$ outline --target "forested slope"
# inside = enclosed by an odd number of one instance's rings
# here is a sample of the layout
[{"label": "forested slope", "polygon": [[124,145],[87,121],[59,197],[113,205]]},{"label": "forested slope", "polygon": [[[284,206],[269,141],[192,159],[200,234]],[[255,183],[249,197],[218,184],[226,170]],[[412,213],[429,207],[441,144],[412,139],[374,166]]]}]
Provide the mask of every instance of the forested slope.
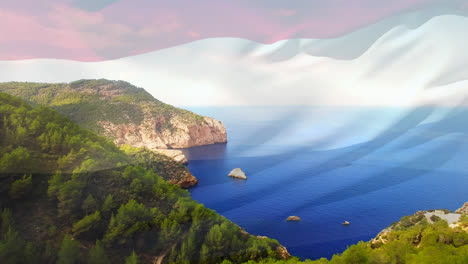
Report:
[{"label": "forested slope", "polygon": [[[153,158],[133,150],[123,151],[106,139],[81,128],[53,110],[43,107],[33,107],[19,99],[0,93],[0,248],[0,263],[124,263],[126,257],[130,264],[137,260],[143,263],[163,262],[178,263],[217,263],[226,259],[238,263],[252,259],[257,260],[267,257],[280,258],[280,246],[277,241],[265,238],[261,239],[251,235],[215,212],[192,200],[188,192],[162,179],[159,174],[167,173],[167,168],[156,164]],[[159,164],[167,164],[162,159]]]}]

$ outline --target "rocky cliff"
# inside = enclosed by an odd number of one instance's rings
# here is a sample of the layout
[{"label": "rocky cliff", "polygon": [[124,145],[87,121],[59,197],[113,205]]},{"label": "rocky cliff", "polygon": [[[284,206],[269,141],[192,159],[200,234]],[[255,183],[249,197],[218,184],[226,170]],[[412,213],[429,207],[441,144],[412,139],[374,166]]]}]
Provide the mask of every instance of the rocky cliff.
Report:
[{"label": "rocky cliff", "polygon": [[168,105],[156,99],[143,89],[122,81],[102,80],[82,80],[70,83],[54,84],[32,83],[21,83],[13,82],[0,84],[0,92],[5,92],[24,99],[32,103],[50,106],[87,129],[110,138],[118,145],[125,144],[136,147],[145,147],[152,150],[161,149],[184,148],[220,143],[225,143],[227,139],[226,130],[222,122],[211,118],[197,115],[191,112]]},{"label": "rocky cliff", "polygon": [[187,148],[198,146],[207,145],[226,142],[226,131],[222,122],[208,117],[203,117],[202,121],[198,122],[188,122],[176,116],[168,119],[160,118],[150,113],[146,113],[141,123],[116,124],[116,123],[108,120],[98,121],[99,126],[104,130],[103,133],[108,137],[113,138],[115,143],[118,145],[126,144],[137,147],[145,147],[152,150],[160,149]]}]

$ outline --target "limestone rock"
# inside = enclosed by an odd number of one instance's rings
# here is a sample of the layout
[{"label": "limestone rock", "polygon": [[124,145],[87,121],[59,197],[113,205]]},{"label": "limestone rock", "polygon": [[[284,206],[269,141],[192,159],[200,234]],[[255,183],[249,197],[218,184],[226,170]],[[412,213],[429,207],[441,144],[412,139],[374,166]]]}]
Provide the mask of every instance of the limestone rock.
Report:
[{"label": "limestone rock", "polygon": [[455,213],[462,214],[468,214],[468,202],[466,202],[463,206],[455,211]]},{"label": "limestone rock", "polygon": [[228,175],[230,177],[241,179],[245,179],[246,181],[247,177],[243,171],[239,168],[235,168],[237,169],[233,169]]},{"label": "limestone rock", "polygon": [[188,160],[184,153],[180,150],[170,149],[155,149],[154,151],[158,153],[166,156],[170,158],[179,163],[183,164],[187,164],[188,162]]}]

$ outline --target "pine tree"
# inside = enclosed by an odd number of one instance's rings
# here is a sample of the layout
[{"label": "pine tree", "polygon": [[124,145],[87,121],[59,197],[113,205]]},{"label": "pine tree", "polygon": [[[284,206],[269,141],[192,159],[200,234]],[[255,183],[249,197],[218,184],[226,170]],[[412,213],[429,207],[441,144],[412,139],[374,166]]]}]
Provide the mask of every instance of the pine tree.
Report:
[{"label": "pine tree", "polygon": [[96,202],[94,198],[90,193],[84,201],[83,200],[82,208],[85,212],[87,214],[96,210],[97,203]]},{"label": "pine tree", "polygon": [[196,233],[192,228],[181,246],[181,251],[177,258],[178,262],[181,263],[190,263],[193,258],[194,260],[194,256],[197,252],[197,244],[196,246],[197,240]]},{"label": "pine tree", "polygon": [[10,209],[6,208],[2,210],[0,217],[1,226],[0,227],[0,235],[2,236],[8,232],[11,227],[12,229],[14,222],[13,216]]},{"label": "pine tree", "polygon": [[48,182],[48,189],[47,193],[49,197],[50,198],[54,198],[57,196],[59,189],[63,183],[63,177],[61,171],[57,171],[50,179]]},{"label": "pine tree", "polygon": [[211,253],[207,245],[205,244],[203,244],[201,248],[200,255],[200,259],[201,263],[210,263],[211,256],[210,252]]},{"label": "pine tree", "polygon": [[20,238],[17,232],[10,227],[9,229],[3,237],[3,238],[0,242],[0,263],[9,264],[22,263],[23,253],[24,241]]},{"label": "pine tree", "polygon": [[134,250],[131,255],[125,259],[125,264],[137,264],[139,263],[139,259],[137,254],[136,254]]},{"label": "pine tree", "polygon": [[80,255],[79,246],[78,248],[79,244],[77,241],[72,240],[71,236],[70,235],[66,235],[63,240],[59,251],[58,256],[57,264],[74,264],[79,263]]},{"label": "pine tree", "polygon": [[112,195],[110,193],[106,198],[102,206],[102,211],[103,213],[108,214],[114,210],[116,206]]},{"label": "pine tree", "polygon": [[101,241],[97,241],[95,246],[90,250],[88,259],[88,263],[91,264],[105,264],[110,263],[108,256],[107,256],[104,248],[102,245]]},{"label": "pine tree", "polygon": [[33,264],[37,263],[39,258],[40,258],[40,254],[37,248],[31,242],[27,242],[25,247],[23,255],[24,255],[24,263],[27,264]]}]

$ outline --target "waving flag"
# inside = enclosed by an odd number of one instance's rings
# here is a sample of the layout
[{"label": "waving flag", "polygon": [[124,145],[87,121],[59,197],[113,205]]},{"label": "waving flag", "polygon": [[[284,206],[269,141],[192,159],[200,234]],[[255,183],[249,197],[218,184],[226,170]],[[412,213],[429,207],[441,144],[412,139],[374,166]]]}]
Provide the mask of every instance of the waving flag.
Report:
[{"label": "waving flag", "polygon": [[[188,0],[159,1],[149,0],[2,0],[0,4],[0,81],[69,82],[81,79],[101,79],[123,80],[145,89],[161,101],[214,117],[225,122],[228,130],[228,145],[187,150],[189,168],[200,180],[200,185],[191,191],[194,198],[215,209],[250,232],[278,238],[293,254],[310,258],[326,257],[362,239],[368,240],[403,214],[429,207],[442,207],[452,203],[466,201],[466,165],[468,126],[468,51],[468,0],[334,0],[262,1]],[[244,184],[225,180],[225,172],[242,165],[250,180]],[[285,224],[286,217],[293,214],[308,219],[295,226]],[[329,223],[347,220],[352,223],[347,230]],[[443,193],[443,198],[435,197],[434,193]]]}]

